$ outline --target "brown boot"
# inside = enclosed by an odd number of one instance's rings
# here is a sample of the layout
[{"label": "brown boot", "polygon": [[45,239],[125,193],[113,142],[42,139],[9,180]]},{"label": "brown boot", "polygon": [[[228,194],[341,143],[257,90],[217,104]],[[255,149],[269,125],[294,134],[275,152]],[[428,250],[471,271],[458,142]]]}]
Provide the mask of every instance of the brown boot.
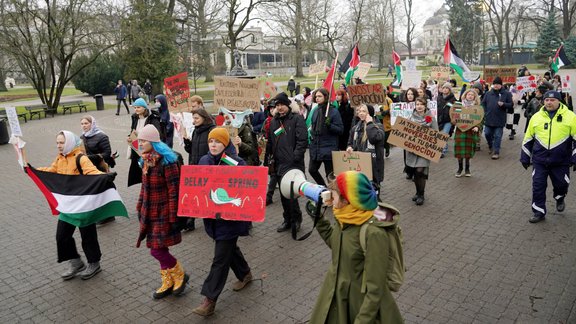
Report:
[{"label": "brown boot", "polygon": [[171,294],[173,289],[174,283],[168,269],[164,270],[160,270],[161,275],[162,279],[162,286],[156,290],[153,294],[153,298],[156,299],[160,299]]},{"label": "brown boot", "polygon": [[193,308],[193,313],[200,315],[205,317],[213,315],[216,303],[216,301],[214,301],[206,297],[202,303],[201,305],[194,309]]},{"label": "brown boot", "polygon": [[173,268],[169,269],[168,270],[174,283],[173,286],[173,290],[172,294],[178,297],[181,293],[182,294],[189,279],[189,277],[185,272],[179,261],[177,261],[177,263]]},{"label": "brown boot", "polygon": [[245,288],[253,279],[251,272],[250,271],[244,278],[242,281],[236,281],[233,285],[233,291],[239,291]]}]

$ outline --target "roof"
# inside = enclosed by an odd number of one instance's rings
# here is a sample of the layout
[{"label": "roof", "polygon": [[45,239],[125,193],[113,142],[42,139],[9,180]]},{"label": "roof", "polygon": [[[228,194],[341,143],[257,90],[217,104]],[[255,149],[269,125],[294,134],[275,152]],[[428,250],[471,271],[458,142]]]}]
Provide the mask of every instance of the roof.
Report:
[{"label": "roof", "polygon": [[425,22],[423,26],[432,25],[436,25],[445,22],[448,17],[448,12],[443,4],[437,11],[436,10],[432,16],[433,17],[428,18]]}]

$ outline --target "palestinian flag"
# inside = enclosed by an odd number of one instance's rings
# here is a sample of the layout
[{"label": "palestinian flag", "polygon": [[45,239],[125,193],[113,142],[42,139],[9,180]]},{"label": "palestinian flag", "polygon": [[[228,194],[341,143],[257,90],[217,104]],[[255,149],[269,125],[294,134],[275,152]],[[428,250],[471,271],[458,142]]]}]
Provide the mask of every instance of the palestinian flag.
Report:
[{"label": "palestinian flag", "polygon": [[109,174],[95,175],[66,175],[49,172],[40,171],[29,165],[26,168],[28,175],[37,186],[45,197],[52,211],[52,215],[59,215],[59,219],[77,227],[84,227],[113,216],[121,216],[128,217],[128,212],[113,182],[113,178]]},{"label": "palestinian flag", "polygon": [[563,66],[568,65],[572,64],[571,63],[567,57],[564,50],[563,45],[561,45],[556,52],[556,53],[550,66],[554,73],[557,73],[559,69]]},{"label": "palestinian flag", "polygon": [[238,161],[237,161],[223,153],[221,158],[221,162],[223,162],[231,166],[236,166],[238,165]]},{"label": "palestinian flag", "polygon": [[396,79],[392,85],[395,86],[399,87],[402,81],[402,74],[401,63],[401,59],[398,53],[397,53],[393,50],[392,56],[393,58],[395,69],[396,75]]},{"label": "palestinian flag", "polygon": [[445,45],[444,54],[444,63],[447,64],[458,73],[458,75],[466,82],[470,82],[467,80],[463,77],[463,72],[471,72],[463,61],[459,56],[454,46],[451,42],[449,38],[448,38]]},{"label": "palestinian flag", "polygon": [[352,50],[351,58],[349,62],[349,66],[346,72],[345,78],[345,82],[346,86],[352,84],[352,80],[355,72],[357,69],[358,64],[360,63],[360,59],[358,47],[358,43],[356,43],[356,44]]},{"label": "palestinian flag", "polygon": [[285,133],[285,130],[283,126],[279,127],[276,131],[275,129],[274,134],[275,136],[279,136],[283,133]]},{"label": "palestinian flag", "polygon": [[336,66],[337,62],[337,57],[339,56],[336,56],[336,57],[323,84],[323,88],[324,88],[329,92],[330,96],[330,102],[334,101],[336,98],[336,94],[333,87],[335,71]]}]

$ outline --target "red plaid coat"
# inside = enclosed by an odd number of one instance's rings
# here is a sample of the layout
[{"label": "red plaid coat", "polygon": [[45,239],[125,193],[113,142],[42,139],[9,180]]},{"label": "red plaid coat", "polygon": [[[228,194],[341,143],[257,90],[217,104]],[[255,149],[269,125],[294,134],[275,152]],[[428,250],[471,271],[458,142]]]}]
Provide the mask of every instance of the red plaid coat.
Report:
[{"label": "red plaid coat", "polygon": [[181,242],[181,235],[179,229],[175,225],[177,221],[177,217],[179,180],[179,170],[177,164],[161,165],[160,160],[157,166],[148,168],[148,175],[143,175],[141,190],[136,208],[139,215],[140,225],[140,234],[146,234],[146,244],[148,248],[160,248],[172,246]]}]

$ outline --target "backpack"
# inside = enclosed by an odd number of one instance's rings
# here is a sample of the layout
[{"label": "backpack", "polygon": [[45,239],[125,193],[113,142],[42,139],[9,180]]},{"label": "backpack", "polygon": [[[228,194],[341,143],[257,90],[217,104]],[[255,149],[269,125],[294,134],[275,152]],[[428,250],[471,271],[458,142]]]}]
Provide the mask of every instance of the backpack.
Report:
[{"label": "backpack", "polygon": [[[361,247],[365,255],[366,252],[366,234],[368,227],[371,223],[378,222],[388,224],[384,227],[389,237],[389,266],[387,276],[388,286],[391,291],[398,292],[400,287],[403,283],[405,270],[403,255],[403,240],[401,227],[398,225],[399,217],[399,213],[393,206],[379,202],[379,206],[375,212],[375,214],[379,211],[386,215],[386,220],[381,220],[374,216],[368,221],[361,225],[359,237]],[[362,292],[365,292],[366,288],[366,283],[365,274],[362,275]],[[394,220],[388,221],[388,216],[392,216]],[[387,210],[393,211],[392,215],[388,214]]]},{"label": "backpack", "polygon": [[[108,165],[104,160],[103,158],[100,158],[100,163],[96,163],[91,159],[90,158],[90,156],[87,156],[91,161],[98,170],[104,173],[109,173],[110,169],[109,171]],[[84,175],[83,170],[81,166],[80,160],[82,156],[86,156],[85,155],[84,153],[81,153],[76,156],[76,162],[77,170],[79,171],[80,175]]]}]

